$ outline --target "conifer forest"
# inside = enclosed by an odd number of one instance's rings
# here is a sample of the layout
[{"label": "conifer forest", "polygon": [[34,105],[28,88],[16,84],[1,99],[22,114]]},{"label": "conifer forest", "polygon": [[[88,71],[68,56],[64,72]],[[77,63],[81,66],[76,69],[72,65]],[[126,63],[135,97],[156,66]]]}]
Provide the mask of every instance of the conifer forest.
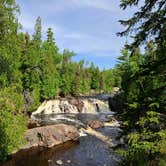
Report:
[{"label": "conifer forest", "polygon": [[21,23],[18,18],[21,13],[21,6],[14,0],[0,0],[0,164],[8,160],[11,153],[25,144],[24,134],[27,130],[28,121],[32,113],[45,101],[53,100],[57,98],[77,98],[81,96],[92,96],[104,94],[113,94],[116,86],[119,89],[118,96],[115,100],[121,104],[121,110],[115,110],[117,119],[120,123],[121,132],[118,138],[123,139],[124,144],[120,146],[116,146],[113,150],[121,159],[118,165],[133,166],[166,166],[166,0],[121,0],[116,2],[123,13],[131,8],[135,9],[128,19],[118,20],[122,30],[116,34],[119,40],[124,37],[131,37],[132,41],[126,41],[121,49],[119,55],[113,68],[100,68],[93,62],[84,60],[75,61],[74,58],[77,57],[77,53],[69,48],[66,48],[61,52],[56,41],[56,32],[50,26],[45,32],[43,29],[43,22],[41,17],[37,17],[35,21],[33,33],[25,32]]}]

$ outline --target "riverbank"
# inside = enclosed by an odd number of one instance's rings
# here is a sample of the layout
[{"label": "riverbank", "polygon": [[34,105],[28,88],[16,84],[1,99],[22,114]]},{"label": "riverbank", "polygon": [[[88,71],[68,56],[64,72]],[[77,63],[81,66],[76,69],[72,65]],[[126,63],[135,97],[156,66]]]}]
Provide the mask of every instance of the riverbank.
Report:
[{"label": "riverbank", "polygon": [[[109,110],[108,101],[105,101],[91,98],[89,99],[79,99],[79,102],[83,103],[82,108],[82,113],[77,110],[81,108],[73,105],[78,99],[72,99],[73,102],[69,101],[65,99],[61,99],[60,101],[54,100],[46,102],[39,107],[37,111],[32,114],[32,119],[38,122],[38,123],[44,127],[39,127],[29,130],[36,130],[35,135],[33,131],[28,138],[32,142],[33,142],[32,138],[36,135],[37,142],[36,146],[19,151],[11,156],[10,155],[11,159],[2,166],[10,166],[11,163],[13,166],[17,166],[19,163],[19,166],[41,166],[58,165],[56,162],[60,160],[62,165],[66,165],[75,166],[73,165],[82,166],[90,165],[101,166],[102,162],[108,165],[116,166],[120,159],[113,151],[111,147],[115,146],[119,143],[116,139],[120,132],[119,125],[118,121],[114,117],[114,113]],[[48,128],[54,125],[53,133],[48,130],[40,130],[42,128]],[[70,108],[70,112],[65,112],[61,109],[64,104],[66,109]],[[58,132],[57,127],[61,121],[62,125],[63,131],[61,128]],[[67,128],[69,128],[75,131],[74,137],[70,137],[72,132]],[[60,135],[58,141],[57,143],[58,134]],[[47,155],[43,158],[44,153]],[[97,103],[98,107],[95,107]],[[76,112],[72,112],[73,109]],[[32,145],[34,143],[29,143]],[[91,110],[86,109],[90,108]]]}]

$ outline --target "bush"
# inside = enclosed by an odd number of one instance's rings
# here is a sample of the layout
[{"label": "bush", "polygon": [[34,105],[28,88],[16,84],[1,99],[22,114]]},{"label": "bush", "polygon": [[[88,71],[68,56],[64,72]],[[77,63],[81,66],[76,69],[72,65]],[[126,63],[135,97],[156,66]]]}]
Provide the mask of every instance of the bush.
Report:
[{"label": "bush", "polygon": [[23,135],[26,129],[26,118],[20,113],[19,113],[23,105],[23,101],[21,97],[22,96],[15,92],[14,91],[14,90],[10,88],[6,88],[0,91],[0,161],[4,161],[6,159],[7,155],[16,150],[24,143]]}]

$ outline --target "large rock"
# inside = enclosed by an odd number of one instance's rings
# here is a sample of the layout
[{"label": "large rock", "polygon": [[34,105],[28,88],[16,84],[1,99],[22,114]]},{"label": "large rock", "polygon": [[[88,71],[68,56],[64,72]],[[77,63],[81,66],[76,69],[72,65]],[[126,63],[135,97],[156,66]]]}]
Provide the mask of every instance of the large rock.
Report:
[{"label": "large rock", "polygon": [[92,128],[95,129],[101,128],[104,127],[104,122],[103,122],[96,120],[93,120],[89,121],[87,125]]},{"label": "large rock", "polygon": [[30,129],[38,127],[40,127],[40,123],[39,125],[38,121],[31,119],[28,120],[27,128]]},{"label": "large rock", "polygon": [[71,98],[70,100],[69,98],[69,104],[76,106],[76,107],[79,113],[80,111],[80,114],[83,110],[84,106],[84,102],[80,99]]},{"label": "large rock", "polygon": [[119,112],[123,110],[124,105],[122,104],[124,104],[123,101],[123,93],[121,92],[117,93],[116,93],[112,95],[112,96],[108,98],[109,106],[111,110],[111,111],[115,112]]},{"label": "large rock", "polygon": [[24,149],[28,149],[34,147],[47,147],[49,148],[59,144],[61,144],[67,141],[71,140],[75,140],[79,138],[79,133],[77,129],[73,126],[63,124],[59,124],[57,125],[53,125],[41,127],[36,128],[28,130],[25,135],[25,139],[27,143],[26,144],[23,148]]}]

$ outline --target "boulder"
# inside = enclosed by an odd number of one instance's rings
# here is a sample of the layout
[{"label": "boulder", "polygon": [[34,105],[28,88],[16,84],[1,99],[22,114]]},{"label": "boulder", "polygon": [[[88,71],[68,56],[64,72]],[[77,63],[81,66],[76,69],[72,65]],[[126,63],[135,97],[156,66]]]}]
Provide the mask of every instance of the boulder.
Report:
[{"label": "boulder", "polygon": [[121,112],[122,111],[124,106],[123,99],[123,93],[121,92],[117,93],[115,93],[115,94],[108,98],[109,108],[110,106],[111,111],[116,112]]},{"label": "boulder", "polygon": [[105,121],[108,122],[113,123],[117,121],[114,116],[110,115],[108,115],[105,117],[109,120]]},{"label": "boulder", "polygon": [[30,129],[38,127],[40,127],[40,123],[39,125],[38,121],[31,119],[28,120],[27,128]]},{"label": "boulder", "polygon": [[58,125],[53,125],[41,127],[30,129],[26,132],[25,136],[26,144],[23,148],[24,149],[28,149],[34,147],[43,147],[50,148],[56,145],[58,145],[70,140],[77,140],[79,137],[79,133],[77,129],[73,126],[62,124],[56,124]]},{"label": "boulder", "polygon": [[88,122],[87,125],[92,128],[95,129],[96,129],[104,127],[104,122],[103,122],[96,120],[92,120]]},{"label": "boulder", "polygon": [[69,98],[69,104],[73,105],[77,107],[79,113],[80,111],[80,114],[83,110],[84,104],[82,100],[80,99],[71,98],[70,100]]}]

